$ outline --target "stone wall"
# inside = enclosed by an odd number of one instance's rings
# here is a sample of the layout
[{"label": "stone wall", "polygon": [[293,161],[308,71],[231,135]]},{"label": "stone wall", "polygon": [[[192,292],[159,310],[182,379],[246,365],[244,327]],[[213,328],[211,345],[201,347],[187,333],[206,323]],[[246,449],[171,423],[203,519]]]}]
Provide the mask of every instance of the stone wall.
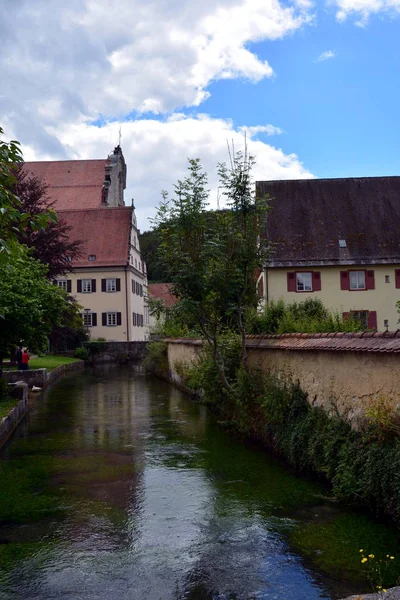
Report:
[{"label": "stone wall", "polygon": [[28,385],[23,382],[18,382],[14,385],[10,386],[12,389],[10,393],[11,397],[19,400],[18,404],[9,412],[9,414],[0,421],[0,447],[5,443],[15,428],[20,422],[26,414],[28,410]]},{"label": "stone wall", "polygon": [[52,371],[48,372],[46,368],[27,370],[29,371],[4,371],[2,376],[9,384],[21,381],[25,382],[30,388],[34,386],[44,388],[49,383],[64,374],[84,369],[84,361],[77,361],[72,363],[59,366]]},{"label": "stone wall", "polygon": [[[336,411],[351,422],[354,428],[358,428],[364,419],[365,409],[374,399],[384,398],[395,407],[400,405],[400,331],[399,333],[337,334],[285,334],[281,336],[248,336],[247,343],[250,366],[261,368],[265,372],[272,372],[283,381],[298,381],[303,390],[308,393],[310,404],[317,406],[321,406],[329,412]],[[179,383],[179,376],[173,366],[180,362],[192,363],[197,357],[202,344],[200,340],[168,339],[168,357],[171,373],[171,378]]]},{"label": "stone wall", "polygon": [[129,342],[104,342],[100,353],[90,357],[90,361],[96,364],[111,362],[119,363],[134,362],[142,360],[145,356],[147,351],[148,342],[142,341],[133,341]]}]

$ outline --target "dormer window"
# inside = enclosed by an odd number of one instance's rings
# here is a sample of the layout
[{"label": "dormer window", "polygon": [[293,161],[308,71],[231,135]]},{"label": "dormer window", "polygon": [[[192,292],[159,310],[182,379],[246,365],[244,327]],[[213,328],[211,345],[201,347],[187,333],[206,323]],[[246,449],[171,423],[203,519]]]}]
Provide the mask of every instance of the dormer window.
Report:
[{"label": "dormer window", "polygon": [[96,259],[96,255],[92,255],[94,254],[90,255],[89,254],[88,259],[90,261],[95,261]]}]

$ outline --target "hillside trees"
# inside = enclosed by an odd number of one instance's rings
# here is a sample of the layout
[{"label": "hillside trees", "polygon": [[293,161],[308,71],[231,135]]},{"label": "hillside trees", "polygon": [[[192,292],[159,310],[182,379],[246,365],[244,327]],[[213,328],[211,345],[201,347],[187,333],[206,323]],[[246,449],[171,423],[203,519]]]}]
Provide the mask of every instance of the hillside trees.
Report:
[{"label": "hillside trees", "polygon": [[228,210],[215,213],[215,219],[209,220],[207,210],[209,194],[207,187],[207,178],[198,159],[189,160],[189,174],[184,180],[176,182],[174,195],[171,199],[164,193],[155,221],[160,237],[159,256],[167,281],[172,284],[172,293],[179,298],[179,313],[190,322],[195,322],[210,348],[222,385],[229,390],[231,386],[226,370],[221,346],[224,332],[231,329],[240,336],[240,362],[243,369],[247,370],[247,357],[245,345],[246,313],[248,307],[257,305],[255,274],[266,258],[267,248],[264,233],[268,204],[266,199],[256,197],[252,185],[251,170],[254,164],[253,157],[239,152],[232,156],[229,164],[218,164],[220,186],[226,199]]}]

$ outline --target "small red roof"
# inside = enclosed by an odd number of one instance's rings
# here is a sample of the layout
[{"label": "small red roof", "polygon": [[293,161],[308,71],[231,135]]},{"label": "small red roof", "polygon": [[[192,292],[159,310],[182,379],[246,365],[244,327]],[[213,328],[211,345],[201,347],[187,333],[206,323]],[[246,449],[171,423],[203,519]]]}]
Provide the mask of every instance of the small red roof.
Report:
[{"label": "small red roof", "polygon": [[31,173],[44,181],[48,187],[48,195],[55,204],[54,208],[58,211],[71,210],[85,208],[97,208],[101,206],[102,196],[102,189],[105,178],[105,170],[107,159],[91,160],[49,161],[24,162],[24,172]]},{"label": "small red roof", "polygon": [[[58,211],[59,218],[67,223],[72,229],[69,235],[71,240],[78,240],[82,242],[81,251],[81,257],[70,264],[74,268],[108,266],[124,266],[128,264],[130,243],[131,219],[132,207],[110,207],[94,209]],[[89,256],[95,256],[95,260],[89,260]]]},{"label": "small red roof", "polygon": [[177,298],[171,292],[171,283],[155,283],[148,285],[148,291],[151,296],[162,300],[165,307],[171,307],[177,303]]}]

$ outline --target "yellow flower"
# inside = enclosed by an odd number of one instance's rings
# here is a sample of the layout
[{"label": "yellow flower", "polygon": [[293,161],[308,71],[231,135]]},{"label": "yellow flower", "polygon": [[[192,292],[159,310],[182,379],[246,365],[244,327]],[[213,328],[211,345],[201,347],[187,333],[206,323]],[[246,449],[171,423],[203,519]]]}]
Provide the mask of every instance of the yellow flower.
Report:
[{"label": "yellow flower", "polygon": [[374,554],[372,554],[368,555],[369,558],[373,559],[374,558]]},{"label": "yellow flower", "polygon": [[387,589],[383,588],[382,592],[383,591],[385,594],[387,591]]},{"label": "yellow flower", "polygon": [[368,559],[364,557],[363,559],[362,557],[361,563],[363,563],[367,562]]},{"label": "yellow flower", "polygon": [[362,553],[363,551],[363,549],[360,549],[359,552]]},{"label": "yellow flower", "polygon": [[393,560],[394,560],[394,556],[390,556],[390,559]]}]

